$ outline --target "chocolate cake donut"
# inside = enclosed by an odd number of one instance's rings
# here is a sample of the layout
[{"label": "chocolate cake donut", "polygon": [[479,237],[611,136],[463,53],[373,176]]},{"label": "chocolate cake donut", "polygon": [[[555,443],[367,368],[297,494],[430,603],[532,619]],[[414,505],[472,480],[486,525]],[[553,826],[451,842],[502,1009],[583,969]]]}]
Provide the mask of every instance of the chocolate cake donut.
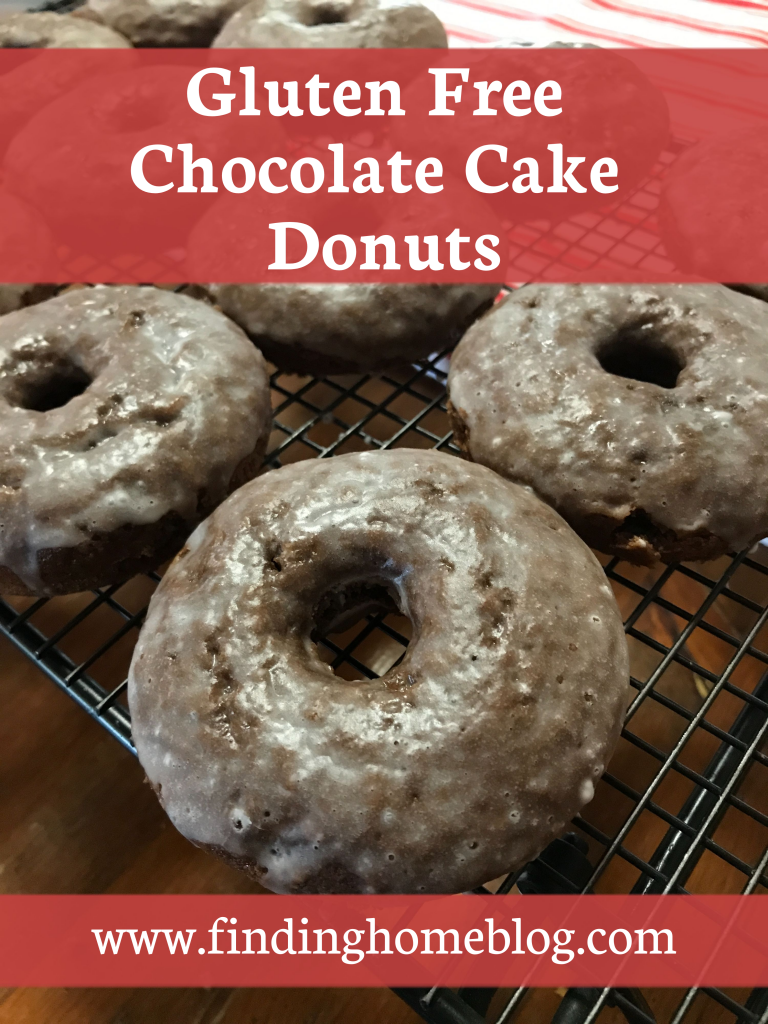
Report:
[{"label": "chocolate cake donut", "polygon": [[107,25],[127,38],[135,47],[209,47],[222,26],[247,0],[88,0],[78,12],[79,16]]},{"label": "chocolate cake donut", "polygon": [[[323,376],[338,373],[361,373],[410,364],[456,344],[469,325],[490,306],[502,287],[499,283],[445,284],[331,283],[325,279],[324,283],[223,283],[206,285],[202,292],[246,331],[268,359],[285,371]],[[186,265],[191,280],[226,282],[233,280],[268,281],[273,275],[268,266],[272,261],[273,239],[266,227],[272,220],[305,220],[305,215],[296,203],[296,194],[287,192],[279,195],[253,194],[221,197],[197,222],[188,240]],[[454,193],[460,198],[460,210],[446,204],[433,209],[429,227],[441,238],[457,227],[479,234],[478,226],[500,239],[500,266],[506,266],[506,235],[502,224],[480,196],[468,189]],[[411,193],[388,205],[386,212],[372,215],[361,195],[344,196],[345,207],[352,207],[362,233],[389,234],[398,240],[412,231],[425,201],[423,195]],[[329,195],[327,205],[318,204],[312,222],[321,233],[326,217],[332,217],[337,197]],[[346,147],[350,167],[357,156],[377,157],[378,150]],[[329,166],[329,151],[313,150],[320,161]],[[318,259],[310,269],[329,273]]]},{"label": "chocolate cake donut", "polygon": [[247,285],[209,285],[206,290],[211,300],[246,331],[268,359],[285,371],[322,376],[330,374],[375,371],[411,363],[456,344],[471,323],[490,306],[499,291],[500,285],[275,284]]},{"label": "chocolate cake donut", "polygon": [[185,296],[146,287],[99,287],[72,291],[0,318],[0,593],[46,595],[74,592],[117,582],[154,567],[178,551],[190,531],[238,485],[254,475],[261,461],[271,420],[268,381],[263,358],[236,326],[214,310]]},{"label": "chocolate cake donut", "polygon": [[416,0],[252,0],[231,17],[212,44],[216,48],[391,48],[400,47],[447,48],[447,37],[442,24],[431,10]]},{"label": "chocolate cake donut", "polygon": [[768,305],[718,285],[545,285],[524,287],[501,303],[466,334],[454,353],[449,378],[450,410],[458,443],[472,458],[508,478],[529,485],[564,517],[592,547],[637,562],[709,559],[745,547],[768,533]]},{"label": "chocolate cake donut", "polygon": [[[129,673],[128,692],[137,751],[150,782],[175,826],[194,843],[223,857],[278,893],[464,891],[530,860],[590,798],[618,736],[628,691],[628,660],[620,617],[606,578],[591,553],[556,514],[532,494],[479,466],[433,451],[395,450],[298,463],[267,474],[241,489],[196,530],[154,594]],[[364,606],[398,607],[413,621],[414,637],[402,661],[379,679],[346,682],[321,660],[310,638]]]}]

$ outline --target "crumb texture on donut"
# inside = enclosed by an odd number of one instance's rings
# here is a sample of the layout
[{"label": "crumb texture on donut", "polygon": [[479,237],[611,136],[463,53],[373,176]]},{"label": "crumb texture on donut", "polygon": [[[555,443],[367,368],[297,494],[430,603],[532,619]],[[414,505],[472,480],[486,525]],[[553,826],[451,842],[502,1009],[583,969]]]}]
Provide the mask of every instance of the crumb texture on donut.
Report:
[{"label": "crumb texture on donut", "polygon": [[497,285],[276,284],[208,285],[209,298],[248,333],[267,358],[286,371],[322,376],[334,373],[362,372],[407,364],[455,345],[472,322],[490,307],[501,286]]},{"label": "crumb texture on donut", "polygon": [[212,44],[216,48],[385,48],[447,48],[447,38],[443,25],[431,10],[416,0],[252,0],[233,15]]},{"label": "crumb texture on donut", "polygon": [[263,358],[236,326],[210,307],[186,297],[152,288],[111,286],[72,291],[0,318],[0,586],[7,592],[42,594],[69,592],[119,581],[141,569],[153,568],[176,551],[194,526],[226,497],[245,465],[252,476],[266,443],[270,419],[268,378]]},{"label": "crumb texture on donut", "polygon": [[454,354],[449,377],[450,410],[459,445],[473,458],[512,480],[527,484],[558,510],[592,546],[636,562],[710,559],[730,550],[740,550],[768,532],[768,306],[718,285],[548,285],[524,287],[505,300],[467,333]]},{"label": "crumb texture on donut", "polygon": [[[628,693],[627,648],[618,611],[606,578],[590,551],[555,513],[531,493],[476,465],[433,451],[402,450],[347,455],[293,465],[264,475],[239,490],[196,530],[154,594],[129,673],[129,698],[137,753],[152,785],[175,826],[193,842],[221,855],[277,892],[448,892],[468,889],[532,859],[590,798],[618,737]],[[366,605],[378,589],[413,622],[414,637],[402,661],[379,679],[347,682],[321,660],[310,636],[342,611],[341,593]]]}]

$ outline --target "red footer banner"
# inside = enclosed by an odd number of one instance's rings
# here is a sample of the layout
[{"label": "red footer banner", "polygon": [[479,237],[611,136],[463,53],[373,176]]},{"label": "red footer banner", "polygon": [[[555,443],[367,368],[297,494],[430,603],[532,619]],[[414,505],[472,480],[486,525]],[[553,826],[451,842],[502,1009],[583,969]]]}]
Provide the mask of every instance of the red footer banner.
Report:
[{"label": "red footer banner", "polygon": [[767,899],[761,896],[522,896],[518,895],[388,896],[85,895],[71,896],[0,896],[0,986],[229,986],[242,987],[519,986],[763,986],[768,984],[768,933],[764,927]]}]

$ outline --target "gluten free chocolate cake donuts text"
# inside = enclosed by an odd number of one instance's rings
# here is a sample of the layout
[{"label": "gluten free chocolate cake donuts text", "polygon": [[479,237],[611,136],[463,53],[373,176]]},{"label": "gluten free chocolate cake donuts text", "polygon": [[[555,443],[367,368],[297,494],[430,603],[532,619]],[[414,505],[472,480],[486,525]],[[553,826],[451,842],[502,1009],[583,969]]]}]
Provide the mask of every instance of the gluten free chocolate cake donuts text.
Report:
[{"label": "gluten free chocolate cake donuts text", "polygon": [[[507,219],[556,218],[624,198],[649,170],[668,136],[667,102],[656,87],[626,57],[607,51],[569,49],[458,52],[449,59],[424,49],[314,51],[261,49],[258,65],[222,43],[214,58],[171,64],[167,57],[127,47],[110,51],[110,71],[88,51],[48,50],[21,66],[0,47],[0,102],[6,62],[15,95],[32,96],[30,103],[9,102],[10,114],[0,113],[0,139],[9,191],[39,215],[59,245],[107,258],[94,283],[108,283],[118,260],[122,284],[133,263],[122,258],[133,252],[184,262],[177,272],[185,281],[364,281],[476,283],[506,275]],[[72,82],[71,90],[51,96],[42,83],[52,76]],[[0,237],[0,280],[15,281],[13,266],[5,267]],[[94,67],[78,77],[72,67],[87,59]],[[209,216],[218,223],[214,232],[206,234]]]}]

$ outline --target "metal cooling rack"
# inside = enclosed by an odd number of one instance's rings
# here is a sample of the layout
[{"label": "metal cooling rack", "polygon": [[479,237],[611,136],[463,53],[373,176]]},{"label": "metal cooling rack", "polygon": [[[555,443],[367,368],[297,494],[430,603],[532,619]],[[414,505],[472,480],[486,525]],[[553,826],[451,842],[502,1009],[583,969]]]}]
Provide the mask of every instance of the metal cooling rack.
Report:
[{"label": "metal cooling rack", "polygon": [[[768,728],[768,548],[761,548],[703,566],[677,565],[650,570],[602,559],[626,621],[634,692],[620,746],[598,786],[595,798],[573,822],[574,832],[554,843],[522,871],[490,885],[492,891],[551,892],[768,892],[768,758],[762,749]],[[274,424],[266,467],[354,451],[395,447],[437,448],[455,453],[445,408],[445,353],[398,374],[314,379],[273,373]],[[0,599],[0,631],[132,753],[124,678],[148,600],[159,578],[152,574],[99,592],[50,600]],[[577,989],[555,993],[547,990],[407,989],[397,993],[431,1024],[466,1024],[550,1021],[554,1024],[656,1024],[768,1024],[768,991]],[[582,215],[554,228],[535,224],[511,230],[511,280],[557,277],[559,265],[593,265],[598,255],[638,269],[664,266],[653,224],[660,175],[684,144],[679,143],[663,156],[653,174],[618,210]],[[371,614],[341,635],[315,637],[319,649],[338,674],[349,679],[381,676],[405,654],[409,623],[399,615]]]}]

